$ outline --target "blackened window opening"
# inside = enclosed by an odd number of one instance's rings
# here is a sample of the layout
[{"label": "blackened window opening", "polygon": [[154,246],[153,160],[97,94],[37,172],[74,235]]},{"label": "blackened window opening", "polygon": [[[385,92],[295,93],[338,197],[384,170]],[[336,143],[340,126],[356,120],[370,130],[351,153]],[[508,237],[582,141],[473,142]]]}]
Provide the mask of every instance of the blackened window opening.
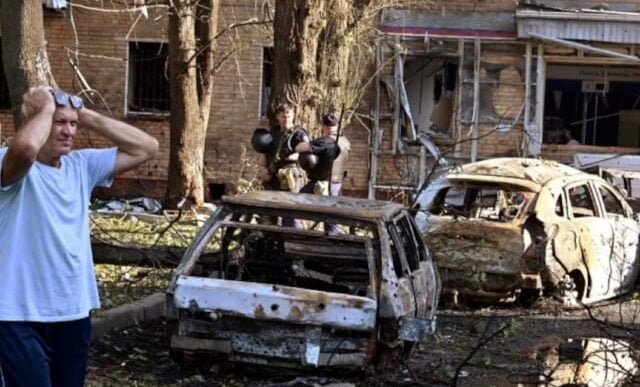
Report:
[{"label": "blackened window opening", "polygon": [[0,48],[0,110],[11,110],[11,104],[10,97],[7,80],[4,70],[4,68],[1,64],[3,63],[2,51]]},{"label": "blackened window opening", "polygon": [[130,92],[129,105],[129,110],[136,112],[149,112],[164,113],[168,112],[170,108],[169,87],[167,68],[166,66],[168,57],[168,44],[155,42],[129,42],[129,61],[130,71],[129,88]]}]

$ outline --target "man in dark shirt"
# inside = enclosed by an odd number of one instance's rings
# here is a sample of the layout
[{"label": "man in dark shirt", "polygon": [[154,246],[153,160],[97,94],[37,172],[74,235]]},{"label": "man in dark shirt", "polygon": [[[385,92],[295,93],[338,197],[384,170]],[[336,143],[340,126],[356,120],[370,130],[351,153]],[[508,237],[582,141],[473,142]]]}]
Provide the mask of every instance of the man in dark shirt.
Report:
[{"label": "man in dark shirt", "polygon": [[270,129],[273,140],[273,144],[265,155],[265,166],[267,170],[262,179],[263,185],[266,189],[299,192],[304,182],[304,173],[297,164],[297,159],[298,155],[295,149],[299,143],[309,141],[308,135],[304,128],[294,125],[294,112],[292,106],[285,104],[280,104],[275,111],[278,124]]},{"label": "man in dark shirt", "polygon": [[[305,193],[313,193],[326,196],[338,196],[340,193],[345,161],[350,149],[350,145],[347,140],[342,138],[338,139],[338,128],[337,119],[334,114],[329,113],[322,116],[323,130],[323,136],[315,139],[310,142],[301,142],[295,147],[296,152],[303,153],[312,153],[318,157],[318,161],[314,168],[307,170],[308,178],[308,183],[299,191]],[[335,234],[337,230],[337,226],[328,222],[325,226],[330,234]]]}]

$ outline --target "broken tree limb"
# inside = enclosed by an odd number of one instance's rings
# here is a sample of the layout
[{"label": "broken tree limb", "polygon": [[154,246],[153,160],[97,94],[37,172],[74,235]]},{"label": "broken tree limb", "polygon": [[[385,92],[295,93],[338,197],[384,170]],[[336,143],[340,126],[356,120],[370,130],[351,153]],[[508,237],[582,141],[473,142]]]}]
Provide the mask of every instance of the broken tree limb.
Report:
[{"label": "broken tree limb", "polygon": [[181,247],[157,246],[149,246],[113,243],[109,243],[92,239],[92,247],[94,264],[108,264],[157,267],[175,267],[179,262],[186,249]]}]

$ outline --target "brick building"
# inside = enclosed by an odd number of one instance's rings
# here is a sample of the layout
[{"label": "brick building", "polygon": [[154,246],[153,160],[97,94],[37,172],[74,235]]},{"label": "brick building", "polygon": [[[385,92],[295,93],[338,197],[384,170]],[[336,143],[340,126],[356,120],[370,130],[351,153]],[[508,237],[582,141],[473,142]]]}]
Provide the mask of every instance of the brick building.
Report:
[{"label": "brick building", "polygon": [[385,10],[382,14],[379,28],[384,37],[377,61],[386,65],[380,77],[375,127],[378,134],[373,141],[374,154],[369,185],[369,193],[410,191],[424,182],[432,169],[434,157],[443,165],[500,156],[530,156],[547,158],[572,163],[576,154],[608,154],[600,158],[627,153],[638,153],[640,145],[640,62],[636,46],[640,41],[640,4],[636,1],[617,1],[613,2],[558,0],[506,1],[440,1],[432,7],[419,10]]},{"label": "brick building", "polygon": [[[640,7],[635,0],[618,0],[601,9],[599,1],[548,0],[545,7],[526,0],[439,0],[414,11],[386,10],[381,16],[377,64],[384,67],[363,102],[362,112],[372,113],[372,121],[344,128],[353,148],[344,190],[350,195],[385,197],[412,190],[427,179],[438,151],[451,163],[503,155],[532,155],[571,161],[574,153],[635,153],[640,145],[640,117],[637,100],[639,94],[637,45],[640,41]],[[158,157],[122,178],[108,194],[162,196],[166,183],[169,147],[168,92],[165,75],[167,7],[149,5],[144,11],[122,12],[131,1],[104,3],[91,0],[78,0],[69,9],[44,11],[45,34],[53,73],[61,88],[78,92],[87,86],[99,93],[92,97],[93,107],[134,123],[160,140],[161,148]],[[211,199],[230,191],[240,177],[252,179],[258,159],[248,143],[254,128],[267,125],[265,115],[270,80],[271,26],[254,24],[237,28],[220,38],[218,49],[220,53],[234,52],[217,72],[205,154],[205,177]],[[219,28],[261,16],[265,10],[260,2],[249,0],[223,0],[220,7]],[[6,98],[0,90],[0,120],[3,137],[14,133]],[[77,145],[103,146],[100,139],[81,133]],[[564,145],[567,131],[583,145]],[[77,60],[78,67],[70,66],[70,59]]]}]

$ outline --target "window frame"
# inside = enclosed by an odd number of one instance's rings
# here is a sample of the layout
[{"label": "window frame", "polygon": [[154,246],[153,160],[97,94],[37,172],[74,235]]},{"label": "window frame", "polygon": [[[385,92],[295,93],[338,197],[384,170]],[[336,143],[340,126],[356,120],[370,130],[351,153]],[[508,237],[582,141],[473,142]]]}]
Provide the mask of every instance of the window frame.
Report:
[{"label": "window frame", "polygon": [[[564,192],[566,196],[566,200],[567,210],[568,219],[575,219],[597,217],[602,217],[602,209],[598,197],[597,192],[594,191],[592,184],[588,181],[582,181],[580,182],[575,182],[565,187]],[[580,186],[585,186],[588,194],[590,195],[593,208],[594,208],[594,214],[585,216],[575,216],[573,202],[572,204],[571,196],[569,191]]]},{"label": "window frame", "polygon": [[[269,103],[271,98],[273,81],[273,65],[274,45],[261,45],[261,54],[261,67],[259,87],[259,93],[258,116],[260,120],[267,120],[269,113]],[[268,95],[265,95],[266,81],[267,74],[266,72],[268,66],[272,72],[269,75],[269,83],[270,89]],[[267,63],[267,51],[271,50],[271,62],[269,66]]]},{"label": "window frame", "polygon": [[[171,112],[170,103],[168,109],[165,111],[159,111],[135,110],[131,108],[131,96],[134,86],[135,85],[129,83],[132,82],[133,74],[131,74],[132,69],[131,58],[132,60],[131,49],[132,44],[140,43],[147,44],[158,44],[167,46],[167,56],[168,54],[168,47],[169,43],[168,40],[159,39],[136,38],[138,39],[130,39],[126,40],[126,64],[127,62],[126,69],[124,89],[124,105],[123,109],[125,116],[132,117],[138,117],[161,118],[166,119],[170,117]],[[169,84],[167,90],[169,93]]]},{"label": "window frame", "polygon": [[6,91],[6,105],[2,104],[3,99],[0,98],[0,112],[11,112],[12,108],[10,90],[9,90],[7,77],[3,66],[1,66],[3,56],[1,46],[2,48],[2,36],[0,36],[0,81],[4,81],[4,89],[2,86],[2,82],[0,82],[0,97]]},{"label": "window frame", "polygon": [[[597,189],[598,197],[601,203],[603,212],[605,218],[611,219],[615,219],[616,216],[621,216],[625,218],[630,218],[630,213],[625,201],[616,193],[614,189],[604,184],[598,183],[600,184],[596,184]],[[604,198],[601,193],[601,189],[607,191],[617,201],[621,208],[623,213],[622,214],[614,213],[610,213],[607,208]]]}]

